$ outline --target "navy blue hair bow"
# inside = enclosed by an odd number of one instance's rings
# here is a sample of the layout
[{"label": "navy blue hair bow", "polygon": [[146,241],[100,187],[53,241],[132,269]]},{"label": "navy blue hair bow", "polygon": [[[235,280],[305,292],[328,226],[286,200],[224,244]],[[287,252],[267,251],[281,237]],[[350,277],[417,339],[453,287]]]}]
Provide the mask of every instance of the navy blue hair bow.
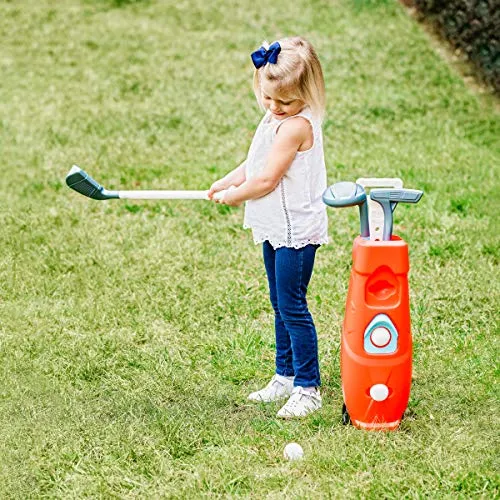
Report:
[{"label": "navy blue hair bow", "polygon": [[278,54],[280,53],[281,49],[279,42],[274,42],[267,50],[262,46],[256,51],[251,54],[251,57],[254,65],[257,69],[263,66],[268,62],[273,64],[277,63]]}]

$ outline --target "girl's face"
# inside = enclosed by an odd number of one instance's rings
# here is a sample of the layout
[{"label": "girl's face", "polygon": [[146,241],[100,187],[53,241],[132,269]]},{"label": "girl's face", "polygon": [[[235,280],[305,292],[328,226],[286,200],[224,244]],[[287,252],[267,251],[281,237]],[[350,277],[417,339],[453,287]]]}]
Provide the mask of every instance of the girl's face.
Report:
[{"label": "girl's face", "polygon": [[305,103],[299,99],[291,98],[277,93],[274,88],[273,85],[266,81],[261,81],[261,90],[262,102],[265,108],[266,109],[270,110],[274,118],[281,120],[295,115],[301,111],[305,105]]}]

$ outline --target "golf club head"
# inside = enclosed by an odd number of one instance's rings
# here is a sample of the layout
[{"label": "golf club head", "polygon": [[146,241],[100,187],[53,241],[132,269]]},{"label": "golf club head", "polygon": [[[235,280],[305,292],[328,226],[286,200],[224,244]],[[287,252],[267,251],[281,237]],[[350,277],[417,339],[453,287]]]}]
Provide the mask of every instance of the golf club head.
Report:
[{"label": "golf club head", "polygon": [[424,192],[419,190],[405,189],[377,189],[370,192],[370,198],[375,201],[379,202],[384,201],[400,203],[400,202],[407,203],[417,203],[421,198]]},{"label": "golf club head", "polygon": [[354,182],[343,181],[334,184],[325,190],[322,197],[323,201],[326,205],[339,208],[344,207],[359,206],[360,218],[360,233],[363,238],[369,238],[370,232],[369,233],[368,213],[366,192],[362,186]]},{"label": "golf club head", "polygon": [[421,199],[423,192],[418,190],[404,189],[378,189],[370,191],[370,198],[381,205],[384,213],[383,241],[388,241],[392,239],[393,223],[393,213],[398,203],[416,203]]},{"label": "golf club head", "polygon": [[108,191],[83,170],[76,165],[73,166],[66,176],[66,183],[70,188],[87,197],[98,200],[114,199],[119,198],[118,192],[114,191]]},{"label": "golf club head", "polygon": [[338,182],[327,188],[323,194],[323,202],[327,205],[334,207],[347,207],[359,205],[366,202],[366,194],[364,188],[360,185],[353,182]]}]

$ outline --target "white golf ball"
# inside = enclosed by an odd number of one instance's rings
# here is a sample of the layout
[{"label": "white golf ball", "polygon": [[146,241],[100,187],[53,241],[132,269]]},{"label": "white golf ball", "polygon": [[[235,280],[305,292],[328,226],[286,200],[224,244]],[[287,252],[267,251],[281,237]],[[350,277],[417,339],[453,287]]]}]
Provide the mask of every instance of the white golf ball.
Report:
[{"label": "white golf ball", "polygon": [[304,452],[301,446],[297,443],[292,442],[286,445],[284,449],[284,455],[285,459],[289,460],[293,460],[302,459],[304,455]]}]

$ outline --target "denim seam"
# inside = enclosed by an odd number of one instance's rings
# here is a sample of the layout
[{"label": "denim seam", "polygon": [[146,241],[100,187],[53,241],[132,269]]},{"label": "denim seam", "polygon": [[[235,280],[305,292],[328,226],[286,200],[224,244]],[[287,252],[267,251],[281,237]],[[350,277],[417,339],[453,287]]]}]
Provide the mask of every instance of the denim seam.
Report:
[{"label": "denim seam", "polygon": [[303,269],[304,251],[305,250],[301,249],[299,250],[298,251],[298,262],[299,260],[298,273],[299,278],[298,282],[299,290],[299,295],[303,294],[302,293],[303,274]]},{"label": "denim seam", "polygon": [[[289,376],[290,371],[294,373],[295,375],[295,371],[293,365],[293,349],[291,340],[290,335],[287,330],[287,332],[289,337],[290,344],[290,348],[292,351],[292,357],[291,362],[288,356],[285,360],[285,368],[286,376]],[[277,257],[277,250],[275,250],[275,277],[277,277],[277,271],[276,267]],[[284,321],[282,317],[281,320],[286,331],[286,326]],[[278,310],[279,312],[279,304],[278,297],[279,295],[277,291],[277,296]],[[276,281],[276,289],[277,287],[277,279]],[[281,313],[280,316],[281,318]]]},{"label": "denim seam", "polygon": [[[299,291],[302,296],[302,289],[304,285],[303,267],[305,248],[299,250],[299,279],[300,277]],[[315,368],[315,377],[319,382],[319,375],[318,358]],[[318,347],[317,334],[315,340],[315,347],[317,353]],[[304,290],[304,299],[307,303],[306,295],[308,290]],[[313,328],[315,328],[314,326],[313,324]]]}]

